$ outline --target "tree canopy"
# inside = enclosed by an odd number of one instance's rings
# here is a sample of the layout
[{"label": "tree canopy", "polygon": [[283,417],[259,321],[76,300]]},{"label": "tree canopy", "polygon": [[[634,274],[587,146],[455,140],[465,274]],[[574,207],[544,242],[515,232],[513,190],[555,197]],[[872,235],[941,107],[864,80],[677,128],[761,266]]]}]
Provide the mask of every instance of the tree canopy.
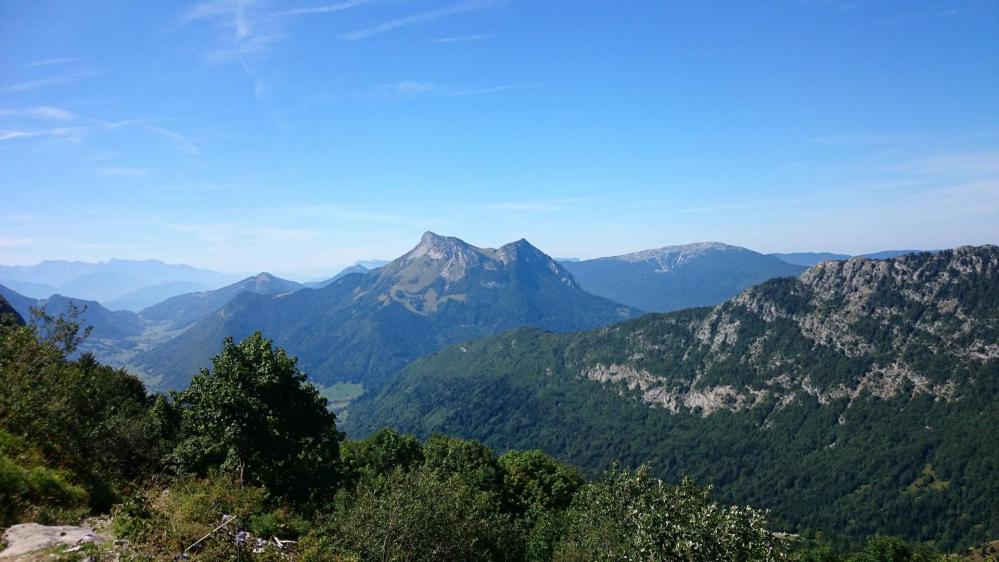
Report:
[{"label": "tree canopy", "polygon": [[296,366],[296,361],[257,332],[237,344],[227,337],[222,351],[212,360],[214,368],[202,370],[192,381],[189,389],[173,394],[181,414],[179,441],[173,456],[176,466],[183,471],[203,473],[215,465],[234,475],[240,483],[255,483],[263,486],[273,494],[301,501],[333,491],[340,473],[339,446],[342,436],[336,429],[335,415],[327,409],[327,402]]}]

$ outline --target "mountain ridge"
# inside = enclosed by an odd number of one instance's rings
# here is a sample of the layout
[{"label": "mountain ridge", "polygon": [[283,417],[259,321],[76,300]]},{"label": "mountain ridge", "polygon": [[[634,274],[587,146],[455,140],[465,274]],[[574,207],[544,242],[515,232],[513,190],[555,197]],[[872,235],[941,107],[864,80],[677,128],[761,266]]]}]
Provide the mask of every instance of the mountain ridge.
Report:
[{"label": "mountain ridge", "polygon": [[999,486],[991,476],[999,466],[996,428],[999,416],[999,247],[982,245],[879,261],[861,258],[819,264],[798,278],[770,279],[717,306],[649,315],[586,332],[559,335],[530,328],[450,347],[413,363],[374,393],[363,396],[351,406],[343,428],[355,436],[385,425],[422,436],[443,432],[478,439],[497,449],[536,447],[590,470],[617,459],[630,466],[650,461],[660,476],[677,482],[685,473],[714,486],[726,500],[769,507],[793,528],[861,536],[877,531],[962,546],[999,534]]},{"label": "mountain ridge", "polygon": [[295,282],[280,278],[266,272],[262,272],[218,289],[178,295],[146,308],[138,313],[142,319],[166,324],[172,330],[182,329],[213,313],[230,302],[241,293],[246,292],[268,295],[275,295],[301,289],[303,286]]},{"label": "mountain ridge", "polygon": [[615,256],[562,264],[575,278],[585,291],[650,312],[663,312],[691,307],[714,305],[727,299],[748,287],[771,278],[798,275],[806,269],[745,248],[717,242],[698,242],[688,244],[668,246]]},{"label": "mountain ridge", "polygon": [[571,275],[544,253],[523,240],[494,248],[478,248],[461,240],[427,232],[413,249],[379,269],[346,275],[319,289],[304,289],[281,297],[239,296],[217,313],[198,322],[187,332],[139,357],[136,364],[143,372],[161,375],[166,386],[179,386],[208,360],[225,335],[241,338],[258,329],[299,357],[305,370],[323,385],[343,381],[377,384],[409,362],[451,343],[497,333],[522,325],[535,325],[562,331],[596,326],[637,315],[638,311],[587,293],[576,285]]}]

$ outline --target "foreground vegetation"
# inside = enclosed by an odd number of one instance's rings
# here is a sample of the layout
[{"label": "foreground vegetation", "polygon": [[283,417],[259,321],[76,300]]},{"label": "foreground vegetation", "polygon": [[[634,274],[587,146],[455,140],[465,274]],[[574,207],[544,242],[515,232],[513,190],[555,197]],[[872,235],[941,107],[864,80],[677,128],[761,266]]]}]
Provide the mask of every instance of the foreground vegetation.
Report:
[{"label": "foreground vegetation", "polygon": [[478,441],[435,435],[424,441],[383,428],[362,440],[344,440],[324,399],[295,366],[295,361],[258,333],[238,344],[227,340],[212,369],[195,377],[188,389],[168,399],[150,396],[134,376],[99,364],[87,355],[69,360],[80,340],[73,320],[42,318],[38,325],[0,327],[0,526],[21,522],[74,523],[89,514],[110,514],[104,531],[126,541],[61,556],[169,560],[185,551],[194,560],[632,560],[685,560],[921,561],[942,559],[928,549],[885,537],[873,537],[859,554],[847,555],[776,532],[764,511],[714,502],[709,491],[686,479],[676,486],[659,481],[644,467],[633,470],[613,466],[593,481],[541,451],[510,451],[498,455]]}]

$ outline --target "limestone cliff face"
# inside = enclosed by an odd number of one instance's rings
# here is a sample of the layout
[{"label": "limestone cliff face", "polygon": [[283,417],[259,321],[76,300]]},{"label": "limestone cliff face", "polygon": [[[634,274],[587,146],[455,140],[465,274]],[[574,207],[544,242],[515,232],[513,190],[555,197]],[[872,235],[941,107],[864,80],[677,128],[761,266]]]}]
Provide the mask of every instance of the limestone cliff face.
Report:
[{"label": "limestone cliff face", "polygon": [[618,361],[585,363],[580,370],[580,377],[607,383],[621,383],[647,403],[676,413],[686,409],[708,415],[721,410],[739,411],[765,405],[779,409],[808,394],[823,404],[845,398],[849,405],[866,394],[882,399],[923,394],[945,402],[959,398],[963,375],[971,365],[999,360],[999,247],[983,246],[907,256],[888,260],[855,259],[824,262],[807,270],[799,278],[776,280],[754,287],[706,313],[702,319],[673,327],[668,336],[676,339],[678,331],[688,334],[691,341],[681,362],[664,361],[674,368],[663,368],[663,354],[668,348],[646,328],[627,335],[627,356]]},{"label": "limestone cliff face", "polygon": [[438,235],[427,231],[414,249],[379,270],[377,281],[363,289],[364,294],[375,294],[381,304],[399,303],[414,313],[426,315],[434,314],[442,304],[449,302],[466,302],[471,294],[481,291],[498,293],[520,284],[540,287],[549,284],[562,285],[579,292],[579,288],[574,278],[554,260],[523,239],[495,249],[476,247],[457,238]]}]

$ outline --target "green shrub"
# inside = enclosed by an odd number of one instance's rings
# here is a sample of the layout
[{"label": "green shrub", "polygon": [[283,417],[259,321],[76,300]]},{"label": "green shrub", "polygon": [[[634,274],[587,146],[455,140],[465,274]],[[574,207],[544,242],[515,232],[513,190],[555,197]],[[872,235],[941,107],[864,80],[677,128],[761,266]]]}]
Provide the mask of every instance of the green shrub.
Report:
[{"label": "green shrub", "polygon": [[321,524],[307,534],[302,541],[303,562],[314,562],[340,559],[433,561],[442,560],[496,560],[521,559],[522,545],[511,518],[501,513],[495,496],[479,491],[458,475],[446,475],[425,466],[407,472],[397,469],[378,482],[360,484],[353,498],[341,496],[333,513]]},{"label": "green shrub", "polygon": [[570,512],[567,532],[555,555],[555,560],[563,561],[626,560],[660,561],[681,560],[689,562],[742,561],[766,561],[784,559],[785,544],[766,527],[766,514],[749,508],[723,506],[711,500],[709,490],[698,487],[688,479],[678,486],[666,484],[650,475],[648,468],[644,466],[635,471],[611,469],[601,480],[588,484],[577,494]]}]

